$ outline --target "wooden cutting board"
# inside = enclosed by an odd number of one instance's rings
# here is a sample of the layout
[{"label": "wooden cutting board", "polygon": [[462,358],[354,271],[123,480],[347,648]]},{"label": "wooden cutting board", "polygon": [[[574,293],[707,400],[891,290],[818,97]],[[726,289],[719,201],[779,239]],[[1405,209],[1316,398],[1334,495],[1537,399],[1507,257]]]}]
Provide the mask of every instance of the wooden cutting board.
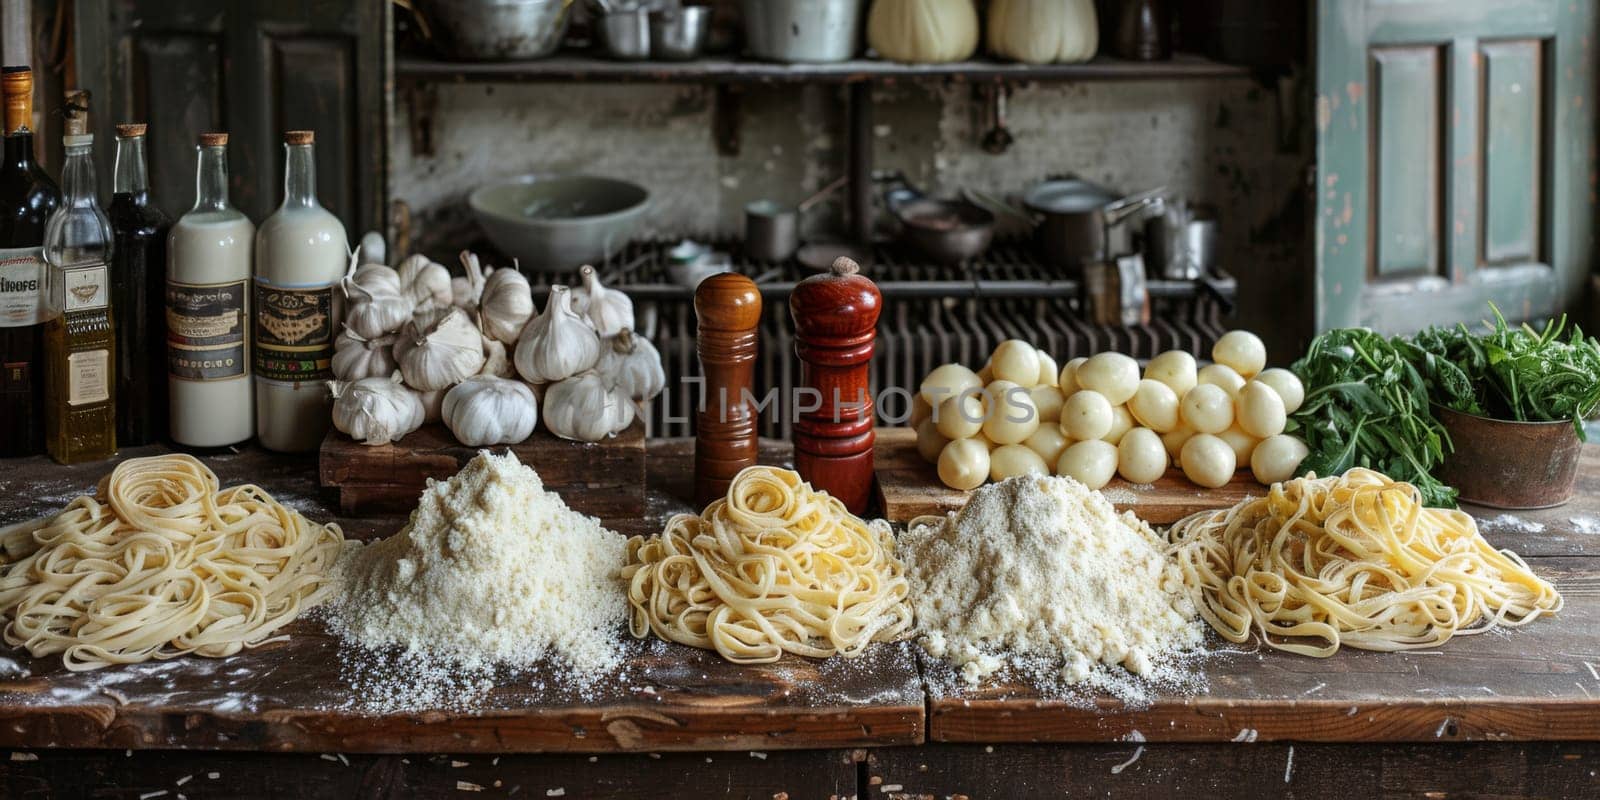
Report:
[{"label": "wooden cutting board", "polygon": [[[884,517],[892,522],[904,524],[922,515],[940,515],[959,510],[965,505],[969,492],[949,488],[940,481],[934,466],[923,460],[917,452],[914,431],[908,428],[878,429],[875,458],[879,498]],[[1263,496],[1266,490],[1245,470],[1238,471],[1230,483],[1217,489],[1207,489],[1190,482],[1179,470],[1173,469],[1165,477],[1148,486],[1138,486],[1116,477],[1103,491],[1119,511],[1130,510],[1150,524],[1167,525],[1195,512],[1232,506],[1249,496]]]},{"label": "wooden cutting board", "polygon": [[[442,424],[430,424],[390,445],[366,446],[337,431],[330,431],[322,445],[318,462],[321,485],[339,489],[341,512],[352,515],[379,512],[409,512],[429,478],[447,480],[483,448],[462,446]],[[645,437],[642,423],[636,421],[622,433],[598,443],[566,441],[539,429],[524,443],[508,446],[521,461],[537,470],[546,488],[561,495],[569,506],[585,514],[605,518],[642,515],[645,486]],[[506,445],[487,448],[499,453],[507,449]]]}]

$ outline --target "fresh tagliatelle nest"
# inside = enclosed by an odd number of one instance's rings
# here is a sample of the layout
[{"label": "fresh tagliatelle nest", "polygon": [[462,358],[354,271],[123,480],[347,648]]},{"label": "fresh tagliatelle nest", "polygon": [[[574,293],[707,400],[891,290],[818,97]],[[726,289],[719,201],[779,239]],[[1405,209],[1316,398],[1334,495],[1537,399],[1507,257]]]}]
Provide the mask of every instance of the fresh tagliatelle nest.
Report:
[{"label": "fresh tagliatelle nest", "polygon": [[893,641],[912,624],[903,565],[895,558],[893,534],[884,522],[867,523],[851,514],[836,497],[814,490],[793,471],[757,466],[739,472],[724,498],[712,502],[701,515],[681,514],[670,519],[662,535],[628,541],[628,564],[622,575],[628,582],[632,634],[641,638],[653,631],[659,638],[716,651],[733,663],[770,663],[786,652],[810,657],[857,656],[872,641]]},{"label": "fresh tagliatelle nest", "polygon": [[1340,477],[1297,479],[1273,485],[1267,495],[1220,511],[1198,513],[1176,523],[1168,533],[1172,552],[1204,618],[1226,639],[1243,643],[1255,629],[1270,647],[1316,657],[1331,656],[1342,645],[1368,650],[1391,651],[1434,647],[1458,635],[1482,633],[1500,626],[1518,626],[1562,608],[1562,596],[1512,552],[1491,547],[1464,511],[1424,507],[1416,487],[1359,467]]},{"label": "fresh tagliatelle nest", "polygon": [[252,484],[219,490],[218,477],[191,455],[132,458],[118,465],[92,496],[79,496],[52,518],[8,530],[0,544],[7,558],[21,559],[0,568],[0,614],[7,618],[4,640],[38,657],[61,653],[68,670],[84,670],[193,653],[210,657],[227,656],[269,640],[302,611],[321,602],[332,588],[327,576],[345,541],[338,526],[314,524]]}]

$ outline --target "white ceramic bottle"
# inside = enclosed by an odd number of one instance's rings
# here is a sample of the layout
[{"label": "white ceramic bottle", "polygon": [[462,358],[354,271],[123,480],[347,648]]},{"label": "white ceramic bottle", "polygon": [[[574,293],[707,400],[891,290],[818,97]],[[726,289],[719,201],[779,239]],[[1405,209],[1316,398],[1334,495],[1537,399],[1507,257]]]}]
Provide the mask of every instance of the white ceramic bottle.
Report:
[{"label": "white ceramic bottle", "polygon": [[334,336],[342,317],[342,293],[335,290],[345,271],[349,254],[343,223],[319,205],[315,192],[314,137],[312,131],[290,131],[285,134],[286,155],[285,196],[281,207],[262,223],[256,235],[253,359],[258,439],[265,448],[282,452],[307,452],[319,446],[331,423],[331,396],[325,383],[330,380]]},{"label": "white ceramic bottle", "polygon": [[206,133],[199,136],[195,205],[172,226],[169,236],[166,293],[167,353],[170,437],[180,445],[191,447],[221,447],[249,440],[255,431],[254,393],[250,378],[250,284],[255,227],[248,218],[228,203],[227,133]]}]

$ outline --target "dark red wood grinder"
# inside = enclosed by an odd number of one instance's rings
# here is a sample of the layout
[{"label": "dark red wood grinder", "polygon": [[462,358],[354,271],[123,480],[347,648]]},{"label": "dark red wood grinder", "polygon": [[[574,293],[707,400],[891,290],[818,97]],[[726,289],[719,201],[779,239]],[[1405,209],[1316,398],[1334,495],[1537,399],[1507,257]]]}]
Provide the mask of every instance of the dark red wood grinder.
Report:
[{"label": "dark red wood grinder", "polygon": [[859,274],[859,264],[848,258],[838,258],[827,273],[810,277],[796,285],[789,302],[796,330],[796,354],[802,363],[801,385],[807,389],[788,399],[800,412],[793,429],[795,465],[802,478],[842,501],[852,513],[864,513],[871,496],[874,476],[875,410],[869,379],[869,363],[875,349],[875,331],[883,300],[874,282]]},{"label": "dark red wood grinder", "polygon": [[762,299],[755,283],[749,277],[727,272],[703,280],[696,289],[694,303],[698,322],[697,349],[704,380],[702,400],[697,416],[697,434],[695,448],[695,502],[702,507],[725,495],[734,476],[741,470],[758,462],[757,412],[753,402],[754,365],[758,352]]}]

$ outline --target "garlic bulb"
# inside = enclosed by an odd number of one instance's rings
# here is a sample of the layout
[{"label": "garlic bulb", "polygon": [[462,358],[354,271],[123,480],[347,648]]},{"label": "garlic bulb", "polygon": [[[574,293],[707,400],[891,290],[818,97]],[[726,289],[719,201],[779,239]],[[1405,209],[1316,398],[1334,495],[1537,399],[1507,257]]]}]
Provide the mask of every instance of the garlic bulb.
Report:
[{"label": "garlic bulb", "polygon": [[[435,326],[453,311],[458,308],[452,304],[439,304],[431,300],[416,305],[410,317],[410,323],[420,330],[426,330]],[[471,313],[469,310],[468,314],[470,322]]]},{"label": "garlic bulb", "polygon": [[460,252],[460,257],[464,271],[464,277],[456,277],[451,279],[452,291],[452,303],[456,306],[475,312],[478,308],[480,299],[487,276],[493,271],[491,267],[481,265],[477,256],[469,251]]},{"label": "garlic bulb", "polygon": [[354,278],[345,278],[342,284],[349,303],[345,313],[344,326],[363,339],[375,339],[398,329],[412,317],[412,310],[410,301],[386,288],[373,284],[369,287],[357,282]]},{"label": "garlic bulb", "polygon": [[382,265],[386,263],[386,244],[382,234],[376,230],[366,232],[362,237],[358,246],[360,254],[360,263]]},{"label": "garlic bulb", "polygon": [[448,306],[452,304],[452,293],[451,278],[447,269],[443,266],[433,262],[423,255],[417,254],[406,258],[397,269],[403,294],[419,305],[430,301],[437,305]]},{"label": "garlic bulb", "polygon": [[515,269],[502,268],[489,273],[484,283],[478,305],[480,318],[488,335],[509,345],[515,344],[520,333],[533,315],[535,309],[528,280]]},{"label": "garlic bulb", "polygon": [[332,421],[337,429],[368,445],[382,445],[391,443],[418,429],[423,423],[425,413],[420,399],[402,384],[398,373],[387,377],[371,377],[352,382],[336,381],[328,382],[334,398]]},{"label": "garlic bulb", "polygon": [[634,408],[632,403],[597,373],[589,372],[554,383],[544,391],[544,417],[547,430],[564,439],[597,442],[626,428],[634,419]]},{"label": "garlic bulb", "polygon": [[519,337],[514,355],[514,362],[517,372],[530,383],[547,383],[561,380],[594,367],[599,358],[601,348],[598,334],[572,308],[573,296],[566,286],[553,285],[545,312],[527,324]]},{"label": "garlic bulb", "polygon": [[481,340],[485,355],[485,361],[478,375],[490,375],[503,378],[511,378],[516,377],[516,371],[509,358],[505,344],[497,340],[484,336]]},{"label": "garlic bulb", "polygon": [[371,377],[386,377],[395,373],[397,366],[393,354],[393,346],[397,338],[393,333],[370,339],[359,336],[347,327],[335,340],[335,350],[331,367],[336,380],[349,382]]},{"label": "garlic bulb", "polygon": [[574,310],[581,315],[585,316],[602,337],[614,335],[623,329],[634,327],[634,311],[631,299],[623,291],[607,288],[601,283],[597,273],[592,266],[584,265],[580,271],[585,285],[574,291]]},{"label": "garlic bulb", "polygon": [[637,335],[630,329],[624,328],[621,332],[607,340],[605,351],[596,370],[613,383],[622,394],[636,401],[648,401],[654,399],[664,389],[665,379],[664,370],[658,351],[649,341]]},{"label": "garlic bulb", "polygon": [[461,309],[453,310],[430,329],[420,329],[410,322],[395,346],[395,355],[406,383],[413,388],[424,391],[444,389],[478,373],[485,361],[480,334]]},{"label": "garlic bulb", "polygon": [[423,391],[412,389],[413,393],[417,395],[424,409],[424,423],[429,424],[440,422],[442,418],[442,408],[444,396],[447,394],[447,390],[442,390]]},{"label": "garlic bulb", "polygon": [[519,381],[484,375],[469,378],[451,389],[445,394],[443,406],[443,422],[462,444],[469,446],[484,446],[521,443],[531,435],[537,421],[537,403],[531,388]]}]

